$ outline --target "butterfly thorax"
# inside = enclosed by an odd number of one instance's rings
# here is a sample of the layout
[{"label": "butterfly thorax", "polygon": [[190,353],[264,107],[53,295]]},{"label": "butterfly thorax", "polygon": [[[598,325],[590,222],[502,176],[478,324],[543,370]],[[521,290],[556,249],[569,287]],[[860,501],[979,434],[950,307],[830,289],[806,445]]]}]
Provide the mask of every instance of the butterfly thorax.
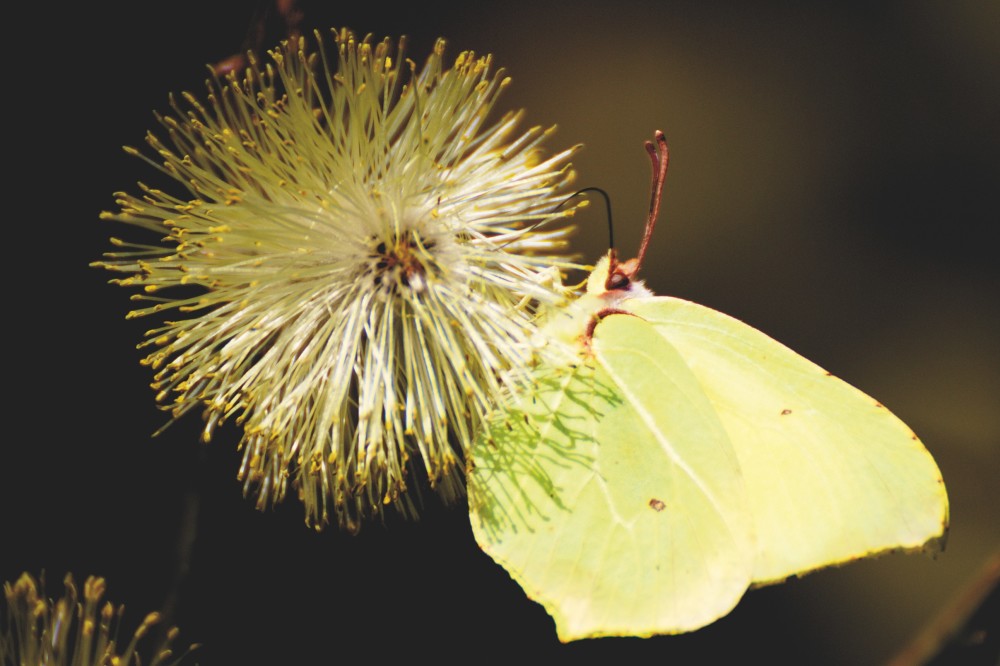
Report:
[{"label": "butterfly thorax", "polygon": [[[551,317],[544,330],[545,337],[573,346],[580,352],[590,353],[590,341],[595,324],[602,318],[610,314],[629,312],[626,303],[629,299],[648,297],[654,295],[645,286],[641,280],[634,280],[626,274],[612,274],[613,250],[607,255],[600,259],[587,281],[586,292],[568,304]],[[628,267],[629,262],[622,263],[614,262],[618,267]]]}]

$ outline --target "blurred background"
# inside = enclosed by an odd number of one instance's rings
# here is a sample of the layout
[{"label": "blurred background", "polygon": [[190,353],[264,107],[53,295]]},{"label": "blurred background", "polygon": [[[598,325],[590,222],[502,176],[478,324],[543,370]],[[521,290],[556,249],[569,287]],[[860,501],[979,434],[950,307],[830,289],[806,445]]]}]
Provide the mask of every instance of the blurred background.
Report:
[{"label": "blurred background", "polygon": [[[597,2],[413,4],[300,2],[303,29],[349,26],[359,33],[410,37],[409,56],[421,63],[439,35],[449,39],[449,58],[466,49],[492,54],[514,79],[499,107],[527,109],[527,124],[559,125],[549,150],[580,143],[577,185],[602,187],[612,196],[617,244],[628,257],[638,245],[648,200],[649,163],[641,144],[662,128],[671,144],[671,163],[662,215],[643,274],[654,291],[694,300],[749,322],[882,401],[920,435],[942,469],[951,500],[952,529],[942,556],[895,555],[814,574],[780,586],[752,591],[730,615],[695,634],[651,639],[602,639],[559,645],[549,616],[474,544],[464,507],[429,506],[420,523],[370,524],[357,536],[307,530],[296,499],[266,514],[255,510],[236,480],[238,431],[225,428],[208,447],[199,443],[200,420],[192,415],[153,440],[149,435],[164,422],[135,347],[149,323],[124,320],[129,295],[89,265],[126,229],[97,220],[113,203],[112,193],[153,177],[151,167],[122,153],[121,145],[139,145],[172,91],[202,92],[207,66],[239,51],[262,2],[131,2],[112,0],[57,10],[38,2],[8,12],[6,123],[8,278],[6,319],[8,433],[0,457],[0,577],[46,571],[51,596],[60,594],[63,573],[104,575],[111,600],[127,603],[130,628],[148,611],[169,606],[182,643],[202,642],[198,664],[331,663],[357,654],[377,662],[412,656],[448,663],[509,655],[572,659],[592,656],[700,664],[740,657],[768,663],[877,664],[895,654],[959,593],[1000,545],[1000,270],[993,236],[1000,208],[1000,5],[993,0],[944,2]],[[608,249],[602,205],[580,217],[574,249],[591,262]]]}]

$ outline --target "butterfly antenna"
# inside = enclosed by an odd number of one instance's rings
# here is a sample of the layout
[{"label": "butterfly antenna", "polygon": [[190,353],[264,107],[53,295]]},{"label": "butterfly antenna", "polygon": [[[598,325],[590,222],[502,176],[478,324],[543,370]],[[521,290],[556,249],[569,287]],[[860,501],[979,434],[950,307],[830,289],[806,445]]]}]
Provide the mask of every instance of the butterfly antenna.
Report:
[{"label": "butterfly antenna", "polygon": [[577,191],[557,206],[557,209],[574,197],[590,192],[597,192],[603,197],[605,204],[607,216],[609,233],[609,248],[614,248],[614,242],[612,212],[610,198],[609,194],[601,188],[597,187],[588,187]]},{"label": "butterfly antenna", "polygon": [[662,194],[669,162],[669,152],[667,143],[663,132],[659,130],[654,133],[655,144],[651,141],[645,141],[645,148],[650,158],[652,167],[651,188],[649,210],[644,233],[636,260],[636,270],[641,266],[653,232],[659,211]]},{"label": "butterfly antenna", "polygon": [[[610,226],[611,214],[611,208],[609,196],[604,190],[596,187],[589,187],[580,190],[567,197],[554,208],[553,212],[557,211],[567,203],[579,195],[592,191],[599,192],[604,197]],[[544,223],[548,221],[548,218],[538,221],[523,231],[529,232]],[[500,245],[498,249],[505,247],[517,239],[514,239]],[[613,243],[613,231],[612,233],[612,245]]]},{"label": "butterfly antenna", "polygon": [[609,262],[605,288],[610,291],[625,288],[635,277],[640,269],[652,235],[658,213],[669,160],[669,151],[663,131],[657,130],[654,134],[655,144],[651,141],[646,141],[644,145],[651,161],[652,169],[650,203],[644,233],[637,256],[624,262],[619,261],[617,250],[613,244],[609,253]]}]

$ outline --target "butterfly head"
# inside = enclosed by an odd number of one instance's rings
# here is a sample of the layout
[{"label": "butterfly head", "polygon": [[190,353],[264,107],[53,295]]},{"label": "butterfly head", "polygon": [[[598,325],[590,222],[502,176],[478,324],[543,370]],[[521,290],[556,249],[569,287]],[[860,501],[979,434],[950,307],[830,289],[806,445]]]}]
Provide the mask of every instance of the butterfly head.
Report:
[{"label": "butterfly head", "polygon": [[612,249],[607,255],[601,258],[588,278],[587,283],[587,294],[598,297],[605,301],[609,307],[618,302],[625,299],[652,295],[651,291],[645,287],[642,281],[635,278],[640,266],[639,260],[635,258],[622,262],[618,260],[616,250]]}]

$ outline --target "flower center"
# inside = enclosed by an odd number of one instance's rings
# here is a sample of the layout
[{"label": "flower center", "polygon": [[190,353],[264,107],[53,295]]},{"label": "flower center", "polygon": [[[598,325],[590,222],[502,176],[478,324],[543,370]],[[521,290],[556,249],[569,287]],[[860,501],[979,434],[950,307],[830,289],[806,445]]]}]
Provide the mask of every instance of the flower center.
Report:
[{"label": "flower center", "polygon": [[424,240],[417,230],[406,230],[391,234],[389,239],[371,238],[370,268],[373,274],[376,287],[385,294],[394,293],[403,288],[408,289],[415,293],[421,293],[426,290],[428,273],[437,273],[436,262],[430,251],[436,246],[432,239]]}]

